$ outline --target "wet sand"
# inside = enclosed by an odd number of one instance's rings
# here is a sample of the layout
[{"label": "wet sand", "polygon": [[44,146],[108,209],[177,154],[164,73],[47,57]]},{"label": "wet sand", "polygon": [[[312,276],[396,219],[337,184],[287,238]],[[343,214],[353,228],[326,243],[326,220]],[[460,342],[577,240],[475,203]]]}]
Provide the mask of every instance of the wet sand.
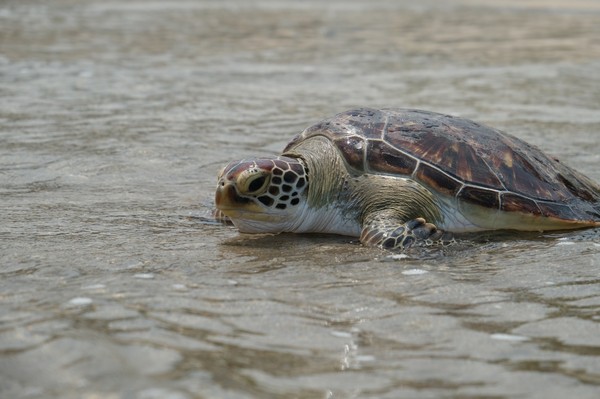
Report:
[{"label": "wet sand", "polygon": [[278,153],[292,136],[320,119],[352,107],[413,107],[460,115],[501,128],[532,143],[600,182],[600,6],[595,1],[476,1],[330,1],[53,1],[4,1],[0,9],[0,398],[517,398],[597,398],[600,382],[600,231],[592,230],[562,234],[532,234],[516,237],[480,237],[477,242],[452,249],[400,257],[362,246],[353,238],[319,235],[239,236],[234,228],[209,222],[217,171],[231,159]]}]

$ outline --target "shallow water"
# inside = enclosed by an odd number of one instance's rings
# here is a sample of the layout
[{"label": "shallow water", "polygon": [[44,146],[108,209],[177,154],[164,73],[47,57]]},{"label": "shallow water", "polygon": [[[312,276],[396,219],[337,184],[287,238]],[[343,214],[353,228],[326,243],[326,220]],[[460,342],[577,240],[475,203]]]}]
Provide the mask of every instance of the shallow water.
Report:
[{"label": "shallow water", "polygon": [[0,398],[459,398],[597,398],[600,386],[600,231],[485,238],[451,248],[401,256],[361,247],[354,238],[313,235],[240,237],[233,228],[207,222],[218,169],[231,159],[277,153],[293,135],[322,118],[354,106],[398,106],[424,108],[473,118],[519,135],[600,182],[600,7],[595,1],[510,1],[499,7],[482,0],[442,2],[280,1],[22,1],[0,3]]}]

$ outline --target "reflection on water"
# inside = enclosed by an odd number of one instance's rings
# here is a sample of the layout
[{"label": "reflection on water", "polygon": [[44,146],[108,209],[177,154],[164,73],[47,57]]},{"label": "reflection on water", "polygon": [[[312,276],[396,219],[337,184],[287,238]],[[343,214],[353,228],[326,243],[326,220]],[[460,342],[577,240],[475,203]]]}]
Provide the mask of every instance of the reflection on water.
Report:
[{"label": "reflection on water", "polygon": [[416,250],[403,257],[363,247],[353,238],[317,235],[239,236],[233,227],[212,223],[210,209],[218,169],[231,159],[279,152],[293,135],[322,118],[355,106],[406,106],[453,113],[505,129],[537,145],[599,181],[600,79],[600,9],[593,1],[506,2],[499,6],[476,0],[444,2],[346,1],[102,2],[8,1],[0,5],[0,189],[2,201],[0,232],[0,397],[59,398],[265,398],[596,397],[600,380],[600,232],[596,230],[568,233],[473,237],[452,247]]}]

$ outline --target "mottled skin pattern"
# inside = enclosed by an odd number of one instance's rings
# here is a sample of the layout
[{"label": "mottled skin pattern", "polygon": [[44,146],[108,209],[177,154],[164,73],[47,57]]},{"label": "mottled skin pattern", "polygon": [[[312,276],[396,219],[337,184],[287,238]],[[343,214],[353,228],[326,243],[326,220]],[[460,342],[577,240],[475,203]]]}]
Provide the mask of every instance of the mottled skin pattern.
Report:
[{"label": "mottled skin pattern", "polygon": [[448,243],[452,240],[450,232],[459,232],[504,229],[531,231],[571,229],[600,226],[600,188],[593,181],[517,138],[469,120],[420,110],[362,108],[341,113],[311,126],[292,140],[280,156],[231,162],[220,174],[215,200],[220,215],[227,215],[242,232],[322,232],[359,236],[362,243],[390,249],[399,249],[436,242]]}]

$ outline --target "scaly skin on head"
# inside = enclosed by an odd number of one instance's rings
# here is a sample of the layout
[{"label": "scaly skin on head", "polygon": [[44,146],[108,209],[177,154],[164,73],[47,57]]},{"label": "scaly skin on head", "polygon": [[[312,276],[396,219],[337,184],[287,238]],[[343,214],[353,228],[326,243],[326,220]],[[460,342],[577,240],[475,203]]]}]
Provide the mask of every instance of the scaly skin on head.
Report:
[{"label": "scaly skin on head", "polygon": [[273,157],[271,158],[257,158],[231,162],[219,174],[215,201],[218,211],[231,219],[234,224],[243,232],[257,233],[262,232],[276,232],[285,231],[291,221],[299,212],[305,200],[305,192],[308,184],[303,164],[299,160],[285,157]]}]

